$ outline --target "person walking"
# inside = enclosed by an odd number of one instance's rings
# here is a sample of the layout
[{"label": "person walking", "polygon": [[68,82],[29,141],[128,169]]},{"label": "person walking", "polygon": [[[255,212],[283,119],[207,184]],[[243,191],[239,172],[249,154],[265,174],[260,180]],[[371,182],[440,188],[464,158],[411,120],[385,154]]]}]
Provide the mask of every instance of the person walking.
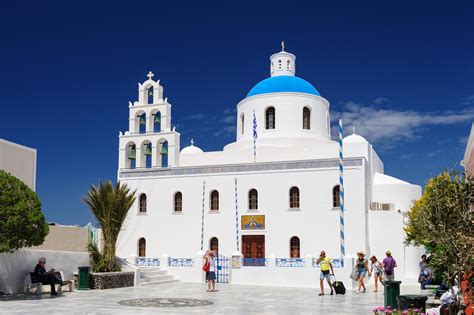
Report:
[{"label": "person walking", "polygon": [[[355,268],[357,268],[357,273],[358,277],[357,282],[358,280],[358,293],[365,293],[366,292],[366,288],[364,283],[364,279],[368,271],[368,262],[365,258],[365,254],[362,252],[358,252],[357,254],[358,258],[355,265]],[[361,288],[363,288],[363,291],[361,292]]]},{"label": "person walking", "polygon": [[[208,288],[207,292],[215,292],[215,281],[216,277],[215,270],[215,252],[211,250],[207,250],[203,258],[205,261],[203,268],[203,269],[206,273],[206,281],[208,284]],[[211,288],[212,285],[212,290]]]},{"label": "person walking", "polygon": [[318,296],[323,296],[324,294],[324,279],[326,279],[331,291],[330,290],[330,295],[334,295],[334,290],[333,286],[331,282],[331,275],[334,275],[332,260],[328,257],[326,255],[325,251],[321,251],[319,258],[318,258],[316,263],[321,266],[320,267],[320,286],[321,292]]},{"label": "person walking", "polygon": [[395,260],[392,256],[391,252],[389,250],[386,252],[386,256],[383,260],[383,266],[385,274],[385,280],[393,281],[394,279],[394,268],[397,267],[397,264]]},{"label": "person walking", "polygon": [[380,282],[383,286],[383,273],[384,275],[383,267],[383,263],[379,262],[375,255],[370,258],[370,260],[371,264],[369,273],[369,277],[371,277],[372,273],[374,273],[375,289],[373,292],[377,292],[378,290],[378,282]]}]

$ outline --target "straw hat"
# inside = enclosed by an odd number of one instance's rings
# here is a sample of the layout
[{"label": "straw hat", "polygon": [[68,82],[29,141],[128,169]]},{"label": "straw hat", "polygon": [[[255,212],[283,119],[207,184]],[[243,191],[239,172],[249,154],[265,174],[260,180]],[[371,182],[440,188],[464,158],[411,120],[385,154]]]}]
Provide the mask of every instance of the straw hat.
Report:
[{"label": "straw hat", "polygon": [[388,250],[386,251],[386,255],[391,256],[391,252],[392,251]]},{"label": "straw hat", "polygon": [[356,253],[358,254],[356,255],[360,255],[365,257],[365,254],[361,251],[360,251]]}]

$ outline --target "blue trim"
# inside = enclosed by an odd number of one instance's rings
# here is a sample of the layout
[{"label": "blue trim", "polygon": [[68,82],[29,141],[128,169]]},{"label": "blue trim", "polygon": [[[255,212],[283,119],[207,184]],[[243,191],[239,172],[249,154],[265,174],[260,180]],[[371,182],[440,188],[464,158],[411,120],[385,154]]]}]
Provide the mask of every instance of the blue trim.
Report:
[{"label": "blue trim", "polygon": [[314,95],[321,96],[319,92],[315,87],[305,80],[301,78],[293,76],[274,76],[276,77],[271,77],[259,82],[251,89],[247,95],[247,97],[262,94],[272,93],[279,92],[294,92],[310,94]]}]

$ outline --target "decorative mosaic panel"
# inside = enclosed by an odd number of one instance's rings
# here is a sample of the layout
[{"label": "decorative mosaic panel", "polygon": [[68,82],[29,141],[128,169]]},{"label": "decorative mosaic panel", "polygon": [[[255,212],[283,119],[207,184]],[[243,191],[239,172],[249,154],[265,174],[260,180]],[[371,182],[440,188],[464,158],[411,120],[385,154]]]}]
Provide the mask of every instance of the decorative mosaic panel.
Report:
[{"label": "decorative mosaic panel", "polygon": [[173,258],[169,257],[169,266],[174,267],[192,267],[194,264],[194,259],[192,258]]},{"label": "decorative mosaic panel", "polygon": [[[273,162],[252,164],[223,165],[196,167],[184,167],[162,168],[128,169],[120,169],[120,178],[159,176],[195,175],[205,174],[222,173],[256,172],[263,171],[287,170],[300,169],[339,168],[338,159],[330,159],[328,160],[311,160],[303,161],[281,162]],[[344,167],[362,166],[362,159],[345,159],[343,162]]]},{"label": "decorative mosaic panel", "polygon": [[242,215],[241,218],[241,229],[244,230],[264,230],[265,228],[265,215]]},{"label": "decorative mosaic panel", "polygon": [[160,259],[158,258],[150,258],[142,257],[138,257],[137,256],[135,265],[138,266],[160,266]]},{"label": "decorative mosaic panel", "polygon": [[265,258],[243,258],[243,266],[262,267],[267,267],[268,265],[268,260]]},{"label": "decorative mosaic panel", "polygon": [[305,259],[303,258],[276,258],[276,266],[279,267],[304,267],[305,265]]},{"label": "decorative mosaic panel", "polygon": [[[332,262],[333,268],[343,268],[344,266],[344,264],[343,259],[332,259]],[[317,263],[317,259],[319,258],[313,258],[313,267],[319,268],[320,267]]]}]

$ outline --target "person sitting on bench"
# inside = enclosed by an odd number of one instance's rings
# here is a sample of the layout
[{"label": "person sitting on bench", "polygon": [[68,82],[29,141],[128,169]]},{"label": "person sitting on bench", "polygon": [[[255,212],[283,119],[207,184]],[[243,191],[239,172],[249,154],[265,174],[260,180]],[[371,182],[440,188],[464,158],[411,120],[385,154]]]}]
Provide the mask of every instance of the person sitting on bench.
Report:
[{"label": "person sitting on bench", "polygon": [[61,273],[56,272],[52,269],[51,271],[47,272],[45,266],[46,262],[46,258],[42,257],[44,258],[40,258],[34,270],[34,274],[37,280],[43,284],[43,285],[50,284],[51,288],[51,296],[55,296],[59,294],[56,292],[55,285],[58,284],[62,285],[62,280],[60,274]]}]

